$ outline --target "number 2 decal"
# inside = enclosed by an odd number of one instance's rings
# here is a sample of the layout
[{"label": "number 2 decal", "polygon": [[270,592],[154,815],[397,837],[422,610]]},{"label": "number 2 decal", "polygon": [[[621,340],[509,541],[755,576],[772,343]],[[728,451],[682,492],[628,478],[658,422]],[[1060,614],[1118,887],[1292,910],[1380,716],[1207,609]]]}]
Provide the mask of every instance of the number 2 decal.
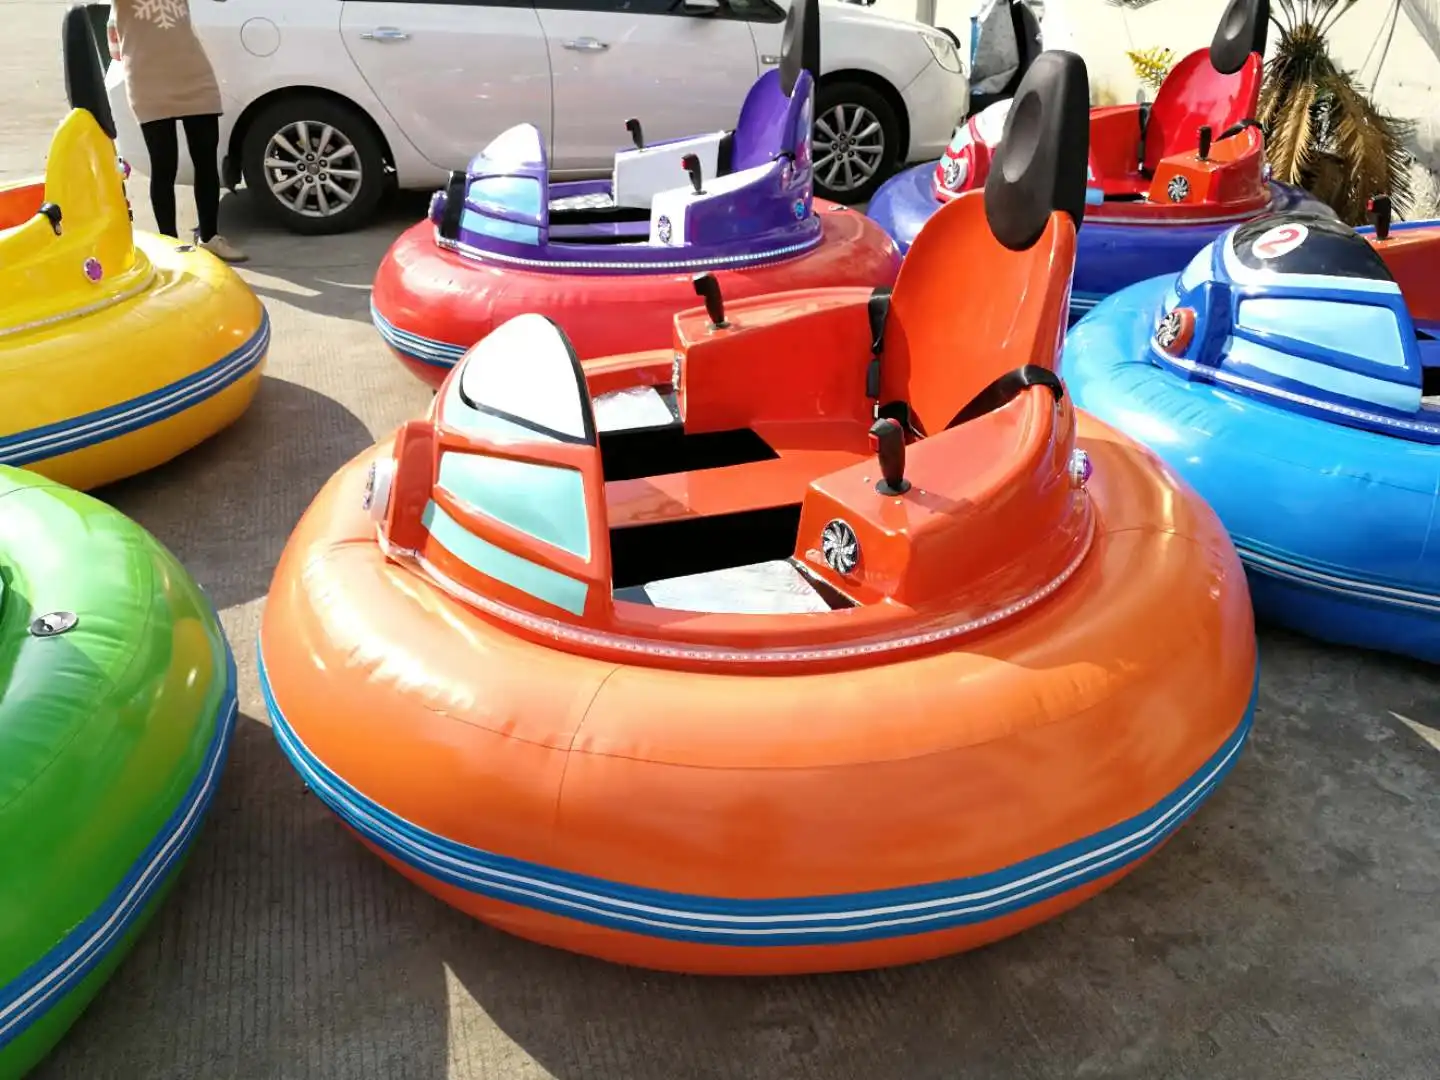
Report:
[{"label": "number 2 decal", "polygon": [[1298,223],[1288,223],[1273,227],[1265,232],[1254,241],[1251,252],[1260,260],[1270,260],[1277,259],[1293,251],[1302,245],[1308,237],[1308,229],[1306,225]]}]

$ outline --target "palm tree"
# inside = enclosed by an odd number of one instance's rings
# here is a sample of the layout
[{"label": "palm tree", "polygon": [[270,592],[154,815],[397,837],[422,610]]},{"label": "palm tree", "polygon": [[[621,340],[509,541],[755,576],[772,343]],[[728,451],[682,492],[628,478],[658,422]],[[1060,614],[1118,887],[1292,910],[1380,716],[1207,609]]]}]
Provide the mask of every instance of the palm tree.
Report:
[{"label": "palm tree", "polygon": [[1305,187],[1352,225],[1365,222],[1367,202],[1374,194],[1389,193],[1397,215],[1405,214],[1411,206],[1410,157],[1404,146],[1414,126],[1379,110],[1353,73],[1340,69],[1330,55],[1326,35],[1356,0],[1275,0],[1271,19],[1281,32],[1272,57],[1266,63],[1257,116],[1267,133],[1266,152],[1276,180]]}]

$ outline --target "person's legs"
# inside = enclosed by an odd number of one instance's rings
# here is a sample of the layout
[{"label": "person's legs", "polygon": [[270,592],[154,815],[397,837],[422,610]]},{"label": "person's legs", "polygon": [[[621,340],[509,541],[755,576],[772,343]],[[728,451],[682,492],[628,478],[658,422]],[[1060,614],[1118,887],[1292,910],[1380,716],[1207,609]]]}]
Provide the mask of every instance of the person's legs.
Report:
[{"label": "person's legs", "polygon": [[141,129],[150,160],[150,199],[158,231],[163,235],[174,237],[177,233],[175,193],[174,189],[178,168],[178,141],[175,121],[171,118],[143,123]]},{"label": "person's legs", "polygon": [[220,194],[220,182],[218,170],[218,116],[212,115],[182,117],[182,122],[194,170],[194,187],[198,219],[198,235],[202,242],[212,239],[218,230],[218,205]]},{"label": "person's legs", "polygon": [[201,246],[228,262],[244,261],[247,256],[218,234],[218,206],[220,195],[220,181],[218,169],[219,116],[211,115],[185,116],[182,121],[194,169],[194,182],[198,221],[197,238]]}]

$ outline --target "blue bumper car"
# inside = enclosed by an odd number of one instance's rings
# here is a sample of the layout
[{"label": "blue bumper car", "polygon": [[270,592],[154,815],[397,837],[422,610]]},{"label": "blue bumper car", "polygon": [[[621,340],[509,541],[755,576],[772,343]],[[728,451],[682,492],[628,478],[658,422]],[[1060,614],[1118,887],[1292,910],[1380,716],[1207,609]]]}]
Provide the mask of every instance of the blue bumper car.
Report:
[{"label": "blue bumper car", "polygon": [[1326,640],[1440,662],[1440,327],[1434,320],[1440,288],[1440,221],[1361,234],[1331,218],[1300,213],[1276,216],[1237,226],[1200,251],[1181,273],[1140,282],[1100,302],[1068,336],[1060,371],[1077,405],[1149,446],[1209,502],[1224,522],[1248,570],[1257,615]]}]

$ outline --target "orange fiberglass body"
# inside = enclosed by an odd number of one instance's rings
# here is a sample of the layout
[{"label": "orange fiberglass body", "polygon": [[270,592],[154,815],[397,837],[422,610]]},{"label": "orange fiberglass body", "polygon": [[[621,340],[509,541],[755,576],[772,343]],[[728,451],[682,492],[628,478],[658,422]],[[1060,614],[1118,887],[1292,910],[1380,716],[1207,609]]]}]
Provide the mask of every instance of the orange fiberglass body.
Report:
[{"label": "orange fiberglass body", "polygon": [[[515,318],[473,349],[444,384],[429,414],[342,468],[302,519],[277,568],[260,635],[262,681],[277,740],[313,790],[394,868],[456,907],[523,937],[621,962],[702,973],[777,973],[887,966],[967,949],[1031,926],[1102,890],[1154,851],[1214,788],[1238,755],[1249,728],[1257,655],[1243,570],[1215,515],[1145,450],[1073,410],[1053,370],[1062,335],[1083,179],[1083,139],[1073,199],[992,236],[980,192],[944,206],[916,241],[892,295],[858,288],[808,291],[683,312],[674,321],[674,349],[581,365],[560,330],[539,315]],[[1083,114],[1087,96],[1080,59],[1050,52],[1021,84],[1045,106],[1017,112],[1052,133],[1057,99]]]},{"label": "orange fiberglass body", "polygon": [[1440,328],[1440,275],[1435,271],[1440,264],[1440,218],[1392,224],[1389,219],[1388,199],[1379,215],[1379,224],[1359,230],[1371,242],[1394,276],[1401,289],[1407,307],[1422,333],[1433,333]]}]

